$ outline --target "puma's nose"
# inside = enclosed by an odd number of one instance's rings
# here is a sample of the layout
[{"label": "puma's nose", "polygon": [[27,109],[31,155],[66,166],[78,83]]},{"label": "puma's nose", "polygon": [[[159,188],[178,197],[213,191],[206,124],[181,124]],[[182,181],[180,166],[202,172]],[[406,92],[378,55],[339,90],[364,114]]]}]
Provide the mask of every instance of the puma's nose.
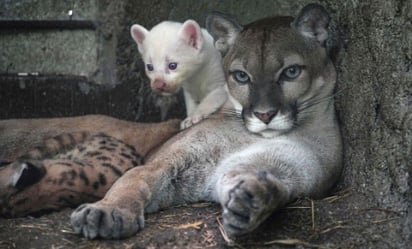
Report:
[{"label": "puma's nose", "polygon": [[271,110],[273,111],[264,112],[266,113],[257,112],[253,112],[254,115],[259,119],[266,124],[271,123],[269,122],[273,119],[277,112],[277,110]]}]

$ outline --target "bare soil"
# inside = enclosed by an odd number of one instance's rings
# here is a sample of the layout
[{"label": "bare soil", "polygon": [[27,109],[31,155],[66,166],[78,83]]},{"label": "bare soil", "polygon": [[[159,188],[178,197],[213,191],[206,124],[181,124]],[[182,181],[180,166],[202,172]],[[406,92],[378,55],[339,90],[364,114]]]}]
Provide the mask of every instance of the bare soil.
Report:
[{"label": "bare soil", "polygon": [[301,248],[408,248],[407,242],[403,241],[399,227],[404,215],[394,210],[384,210],[365,205],[360,197],[352,190],[344,190],[336,193],[325,199],[316,201],[307,199],[299,200],[280,210],[271,217],[253,233],[236,239],[228,238],[221,228],[221,210],[219,204],[209,203],[202,203],[175,207],[152,214],[146,214],[146,228],[131,238],[111,241],[107,240],[87,240],[78,235],[73,233],[69,220],[71,209],[51,213],[38,218],[29,217],[14,219],[0,219],[0,248],[15,249],[32,249],[48,248],[52,249],[69,248],[87,248],[104,249],[108,248],[123,249],[156,248]]}]

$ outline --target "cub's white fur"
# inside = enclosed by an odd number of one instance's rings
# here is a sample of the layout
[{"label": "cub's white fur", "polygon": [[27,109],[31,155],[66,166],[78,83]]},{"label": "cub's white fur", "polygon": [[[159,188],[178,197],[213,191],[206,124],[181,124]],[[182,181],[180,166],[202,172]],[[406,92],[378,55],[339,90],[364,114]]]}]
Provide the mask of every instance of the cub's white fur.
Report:
[{"label": "cub's white fur", "polygon": [[223,72],[220,53],[214,48],[213,39],[209,33],[203,29],[193,20],[188,20],[182,24],[182,23],[168,21],[161,22],[149,31],[141,25],[136,24],[131,27],[131,34],[137,45],[142,58],[146,65],[146,73],[150,80],[150,85],[153,90],[162,95],[170,95],[175,94],[183,87],[186,105],[187,117],[181,124],[181,128],[187,128],[201,120],[217,110],[224,104],[227,98],[224,88],[225,82],[225,77]]}]

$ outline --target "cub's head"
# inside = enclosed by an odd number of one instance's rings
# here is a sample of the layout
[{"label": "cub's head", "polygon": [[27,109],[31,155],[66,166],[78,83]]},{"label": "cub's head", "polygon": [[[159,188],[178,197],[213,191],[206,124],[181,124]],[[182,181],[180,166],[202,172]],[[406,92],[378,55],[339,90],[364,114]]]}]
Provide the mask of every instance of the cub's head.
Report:
[{"label": "cub's head", "polygon": [[230,98],[242,115],[248,130],[266,137],[271,137],[288,132],[311,121],[321,119],[327,114],[331,120],[329,112],[336,75],[333,64],[328,55],[328,50],[325,45],[329,35],[327,29],[329,22],[329,16],[322,6],[312,4],[305,7],[296,18],[288,17],[276,17],[259,20],[244,26],[240,25],[232,18],[218,14],[209,15],[206,21],[207,28],[214,38],[216,48],[221,51],[224,56],[224,66]]},{"label": "cub's head", "polygon": [[201,64],[204,56],[203,49],[204,37],[198,24],[192,20],[187,20],[184,24],[168,21],[162,22],[155,26],[149,31],[140,25],[136,24],[131,27],[131,35],[137,44],[138,48],[146,67],[146,73],[150,81],[151,88],[156,92],[163,95],[171,95],[176,93],[180,90],[182,83],[188,79],[197,69]]}]

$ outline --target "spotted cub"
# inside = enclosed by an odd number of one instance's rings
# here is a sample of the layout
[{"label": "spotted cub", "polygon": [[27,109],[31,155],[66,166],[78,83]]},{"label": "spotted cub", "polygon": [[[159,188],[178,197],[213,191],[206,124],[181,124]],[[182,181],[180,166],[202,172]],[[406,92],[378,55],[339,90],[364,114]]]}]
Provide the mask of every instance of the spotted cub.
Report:
[{"label": "spotted cub", "polygon": [[2,162],[0,168],[0,188],[2,192],[0,196],[0,215],[6,217],[15,217],[47,210],[56,210],[66,206],[74,207],[82,203],[95,201],[101,199],[113,183],[130,168],[143,164],[143,158],[134,147],[102,133],[77,132],[60,135],[45,141],[43,145],[32,150],[11,163]]}]

